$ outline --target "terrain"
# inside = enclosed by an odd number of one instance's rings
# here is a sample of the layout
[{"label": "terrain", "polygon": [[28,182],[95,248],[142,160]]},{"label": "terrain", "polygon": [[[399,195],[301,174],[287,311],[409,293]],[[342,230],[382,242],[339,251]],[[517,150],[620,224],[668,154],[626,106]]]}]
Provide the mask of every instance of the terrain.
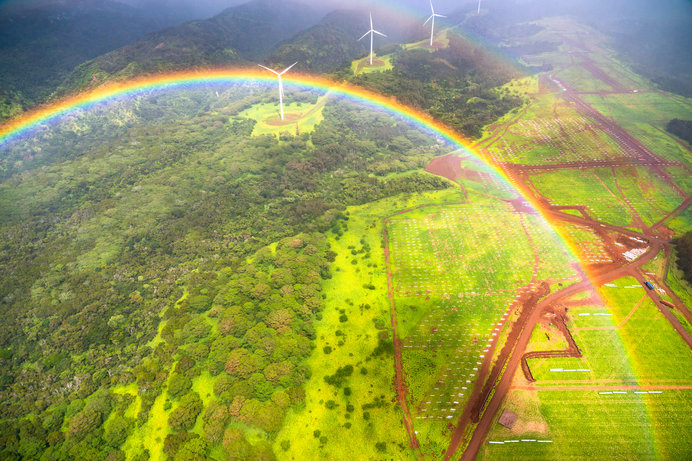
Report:
[{"label": "terrain", "polygon": [[0,120],[4,120],[45,101],[65,77],[79,64],[137,40],[147,34],[168,26],[172,26],[189,19],[168,9],[154,11],[130,6],[118,1],[82,1],[77,4],[62,2],[28,2],[11,5],[0,5]]},{"label": "terrain", "polygon": [[[466,27],[497,20],[460,15],[460,26],[439,30],[432,47],[418,38],[381,46],[371,67],[356,48],[344,46],[324,68],[307,63],[305,68],[337,77],[329,90],[301,77],[285,80],[286,120],[278,119],[275,87],[248,72],[247,79],[162,86],[120,95],[47,121],[0,143],[0,301],[6,320],[0,327],[1,454],[8,459],[352,459],[355,446],[361,459],[686,459],[692,456],[692,290],[687,259],[692,221],[692,148],[685,138],[692,102],[635,72],[605,34],[570,17],[558,16],[514,25],[501,44],[521,62],[516,67],[459,33]],[[327,32],[338,13],[276,46],[265,62],[280,65],[299,56],[309,62],[330,46],[311,51],[310,43]],[[131,76],[115,72],[93,86]],[[348,38],[348,27],[333,36]]]}]

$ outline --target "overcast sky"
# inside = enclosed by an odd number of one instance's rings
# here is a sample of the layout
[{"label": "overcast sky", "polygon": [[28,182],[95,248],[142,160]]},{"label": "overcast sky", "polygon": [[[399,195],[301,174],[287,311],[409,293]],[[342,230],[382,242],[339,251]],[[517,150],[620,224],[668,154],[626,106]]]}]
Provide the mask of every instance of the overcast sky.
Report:
[{"label": "overcast sky", "polygon": [[[183,10],[196,18],[203,18],[210,17],[222,11],[228,7],[248,2],[248,0],[110,0],[137,6],[153,6],[160,8]],[[337,6],[348,8],[366,8],[376,5],[385,5],[397,8],[403,8],[411,12],[419,12],[422,17],[429,9],[428,0],[293,0],[307,4],[316,3],[322,6],[331,3]],[[0,5],[30,5],[44,3],[77,3],[85,1],[92,2],[100,0],[0,0]],[[435,8],[441,12],[448,12],[457,8],[461,5],[473,3],[477,0],[434,0]]]}]

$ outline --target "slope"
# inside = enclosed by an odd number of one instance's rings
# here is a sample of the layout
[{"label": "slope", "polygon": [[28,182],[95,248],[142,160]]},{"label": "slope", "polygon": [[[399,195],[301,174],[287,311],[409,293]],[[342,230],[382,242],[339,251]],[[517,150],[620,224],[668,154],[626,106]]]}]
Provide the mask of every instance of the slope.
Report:
[{"label": "slope", "polygon": [[160,14],[156,16],[151,12],[108,0],[98,1],[82,1],[77,4],[52,2],[33,6],[0,7],[0,120],[14,115],[46,98],[76,65],[114,49],[121,47],[149,33],[172,24],[173,19]]},{"label": "slope", "polygon": [[132,44],[115,50],[76,67],[55,92],[54,96],[58,97],[105,81],[126,79],[133,76],[167,70],[240,64],[247,60],[257,60],[268,53],[276,43],[313,24],[321,15],[321,9],[308,8],[298,3],[273,0],[257,0],[231,8],[210,19],[193,21],[151,34]]}]

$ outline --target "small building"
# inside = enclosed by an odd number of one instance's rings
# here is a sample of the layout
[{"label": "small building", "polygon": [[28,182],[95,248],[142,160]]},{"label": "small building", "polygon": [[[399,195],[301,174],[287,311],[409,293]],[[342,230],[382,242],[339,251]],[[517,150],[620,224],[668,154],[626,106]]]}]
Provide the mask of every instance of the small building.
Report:
[{"label": "small building", "polygon": [[498,421],[499,424],[509,429],[511,429],[515,423],[517,418],[516,414],[510,411],[505,409],[501,415]]}]

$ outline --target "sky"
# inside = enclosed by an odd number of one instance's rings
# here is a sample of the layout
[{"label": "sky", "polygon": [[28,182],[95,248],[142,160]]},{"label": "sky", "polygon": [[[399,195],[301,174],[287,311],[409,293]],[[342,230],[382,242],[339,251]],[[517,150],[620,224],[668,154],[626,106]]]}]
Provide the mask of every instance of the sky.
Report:
[{"label": "sky", "polygon": [[[229,7],[247,2],[249,0],[110,0],[135,6],[173,9],[183,11],[192,19],[208,18],[220,12]],[[422,16],[429,10],[428,0],[293,0],[308,4],[315,3],[321,6],[331,3],[337,7],[348,8],[365,8],[376,5],[386,5],[398,8],[404,8],[408,11],[418,13]],[[46,3],[77,3],[85,1],[92,2],[100,0],[0,0],[0,5],[4,6],[31,5]],[[460,5],[473,3],[477,0],[434,0],[435,8],[441,12],[447,12],[457,9]]]},{"label": "sky", "polygon": [[[592,12],[609,16],[621,15],[625,17],[634,15],[644,17],[652,15],[668,16],[667,19],[692,21],[692,0],[482,0],[483,9],[509,12],[530,9],[552,11],[558,9],[585,14]],[[69,3],[109,1],[115,1],[141,7],[151,8],[155,11],[165,10],[187,20],[207,18],[215,15],[229,7],[247,2],[249,0],[0,0],[0,6],[30,5],[44,3]],[[429,0],[292,0],[308,4],[314,4],[323,7],[328,4],[343,8],[361,8],[365,9],[379,5],[389,6],[425,18],[429,11]],[[475,8],[478,0],[433,0],[436,12],[444,14],[453,12],[463,7],[468,10]],[[283,0],[273,0],[279,3]]]}]

